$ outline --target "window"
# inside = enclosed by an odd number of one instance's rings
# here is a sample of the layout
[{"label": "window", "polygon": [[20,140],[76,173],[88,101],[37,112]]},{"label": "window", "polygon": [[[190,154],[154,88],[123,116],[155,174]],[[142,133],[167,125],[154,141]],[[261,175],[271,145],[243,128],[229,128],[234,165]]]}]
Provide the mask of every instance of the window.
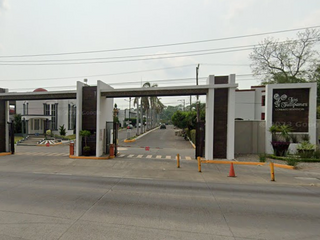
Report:
[{"label": "window", "polygon": [[263,95],[261,99],[261,106],[265,106],[265,95]]},{"label": "window", "polygon": [[23,115],[28,115],[28,103],[24,102],[26,103],[23,103]]},{"label": "window", "polygon": [[44,115],[50,115],[50,105],[48,104],[44,104]]},{"label": "window", "polygon": [[34,130],[39,130],[39,119],[34,119]]},{"label": "window", "polygon": [[51,107],[51,114],[52,118],[51,120],[52,126],[52,130],[58,130],[58,104],[56,103],[57,104],[52,104]]},{"label": "window", "polygon": [[261,113],[261,120],[265,120],[265,113]]}]

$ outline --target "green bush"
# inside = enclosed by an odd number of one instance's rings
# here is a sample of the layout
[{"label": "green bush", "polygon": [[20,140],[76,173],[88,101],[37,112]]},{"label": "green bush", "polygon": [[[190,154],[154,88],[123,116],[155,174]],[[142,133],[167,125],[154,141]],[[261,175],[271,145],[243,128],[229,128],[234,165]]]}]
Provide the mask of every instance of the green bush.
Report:
[{"label": "green bush", "polygon": [[290,166],[296,167],[298,163],[298,159],[297,159],[293,156],[289,156],[291,157],[287,157],[286,160],[287,164]]},{"label": "green bush", "polygon": [[64,126],[64,123],[63,125],[59,127],[59,132],[60,136],[65,136],[66,134],[66,130]]},{"label": "green bush", "polygon": [[267,155],[264,153],[260,153],[259,156],[259,161],[261,162],[265,162],[266,160]]}]

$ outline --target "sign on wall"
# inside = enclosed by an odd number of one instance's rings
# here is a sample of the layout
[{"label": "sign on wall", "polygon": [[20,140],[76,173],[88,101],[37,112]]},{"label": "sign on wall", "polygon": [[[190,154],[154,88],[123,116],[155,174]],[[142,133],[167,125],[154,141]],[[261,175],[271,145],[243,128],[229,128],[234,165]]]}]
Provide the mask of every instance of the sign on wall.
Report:
[{"label": "sign on wall", "polygon": [[273,124],[286,124],[292,127],[294,132],[308,132],[309,128],[308,126],[309,118],[309,87],[304,89],[273,89],[272,100],[272,120]]}]

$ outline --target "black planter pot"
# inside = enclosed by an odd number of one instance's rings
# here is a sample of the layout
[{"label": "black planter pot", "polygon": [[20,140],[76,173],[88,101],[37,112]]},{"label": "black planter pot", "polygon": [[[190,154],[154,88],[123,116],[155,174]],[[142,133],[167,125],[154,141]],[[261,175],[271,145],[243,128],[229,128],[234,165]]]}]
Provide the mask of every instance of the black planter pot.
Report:
[{"label": "black planter pot", "polygon": [[287,154],[290,143],[291,142],[271,142],[272,146],[274,150],[274,154],[277,156],[286,156],[286,154]]}]

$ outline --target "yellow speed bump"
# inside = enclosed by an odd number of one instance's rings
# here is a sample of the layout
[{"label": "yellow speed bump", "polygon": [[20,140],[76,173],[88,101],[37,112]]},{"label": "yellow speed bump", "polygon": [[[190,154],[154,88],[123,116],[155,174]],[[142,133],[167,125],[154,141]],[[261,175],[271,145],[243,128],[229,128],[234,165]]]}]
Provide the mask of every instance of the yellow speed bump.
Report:
[{"label": "yellow speed bump", "polygon": [[135,139],[129,140],[125,139],[124,142],[126,143],[131,142],[135,142],[136,140]]}]

